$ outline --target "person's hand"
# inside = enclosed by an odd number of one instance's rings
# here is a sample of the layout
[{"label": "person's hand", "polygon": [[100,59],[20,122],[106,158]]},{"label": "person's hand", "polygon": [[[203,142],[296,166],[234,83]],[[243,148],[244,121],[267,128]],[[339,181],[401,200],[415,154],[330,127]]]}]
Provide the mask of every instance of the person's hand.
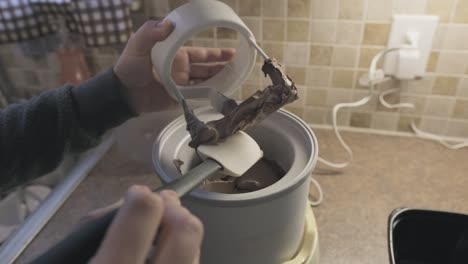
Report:
[{"label": "person's hand", "polygon": [[[96,254],[90,262],[92,264],[141,264],[145,263],[158,264],[189,264],[198,263],[201,243],[203,235],[203,226],[199,219],[190,213],[186,208],[182,207],[176,193],[172,191],[163,191],[158,195],[151,192],[147,187],[139,186],[133,186],[129,190],[122,205],[107,232],[105,237]],[[93,213],[88,218],[94,218],[106,213],[112,208],[107,208]]]},{"label": "person's hand", "polygon": [[[155,21],[148,21],[130,38],[122,54],[114,67],[114,71],[120,80],[128,90],[128,95],[133,108],[137,113],[157,111],[165,110],[172,106],[177,104],[166,92],[154,73],[150,55],[152,47],[159,41],[163,41],[169,36],[173,29],[173,25],[168,21],[164,21],[159,23]],[[184,85],[213,77],[233,56],[236,50],[229,48],[221,49],[217,48],[183,47],[177,53],[173,61],[172,74],[174,81],[180,85]]]}]

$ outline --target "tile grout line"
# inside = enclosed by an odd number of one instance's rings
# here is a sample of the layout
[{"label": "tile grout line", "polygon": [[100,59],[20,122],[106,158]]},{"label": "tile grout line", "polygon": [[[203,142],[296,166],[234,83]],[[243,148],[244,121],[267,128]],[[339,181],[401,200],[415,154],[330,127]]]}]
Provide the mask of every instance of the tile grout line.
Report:
[{"label": "tile grout line", "polygon": [[[363,14],[361,20],[361,28],[359,40],[358,44],[363,42],[365,22],[368,15],[368,10],[369,0],[364,0],[363,3]],[[354,75],[353,80],[352,89],[355,90],[357,81],[358,81],[359,75],[358,71],[359,63],[361,55],[361,50],[360,46],[358,46],[356,54],[356,61],[354,67]]]},{"label": "tile grout line", "polygon": [[[440,57],[443,53],[447,54],[448,49],[444,49],[448,45],[446,44],[447,38],[447,33],[449,29],[453,26],[453,21],[455,17],[456,9],[456,8],[458,4],[458,0],[454,0],[451,7],[449,19],[447,27],[443,37],[441,51],[439,52],[439,56],[435,70],[435,71],[439,70],[440,62]],[[453,114],[456,102],[454,102],[452,106],[452,108],[451,113],[449,117],[445,117],[447,121],[446,121],[444,125],[443,134],[446,135],[449,129],[448,126],[448,118],[450,118]],[[464,66],[466,72],[466,67],[467,65],[465,60],[465,64]],[[424,120],[424,117],[421,117],[421,120]],[[459,80],[458,85],[460,85],[461,81],[460,82]],[[428,105],[426,101],[426,109]],[[427,111],[424,109],[424,113]],[[434,89],[434,86],[431,88]],[[458,86],[457,89],[458,91]]]},{"label": "tile grout line", "polygon": [[[263,41],[268,44],[281,44],[285,42],[287,42],[293,44],[307,44],[321,46],[332,46],[348,48],[375,48],[383,49],[386,47],[382,45],[357,44],[340,44],[336,43],[318,42],[309,42],[309,43],[305,41],[288,41],[268,40]],[[466,49],[444,49],[434,48],[436,49],[431,49],[432,52],[446,52],[453,53],[468,54],[468,48]],[[205,38],[201,37],[203,38],[197,38],[197,40],[211,40],[211,38]],[[362,33],[363,35],[364,30],[363,28]]]},{"label": "tile grout line", "polygon": [[286,56],[287,42],[288,44],[287,37],[287,22],[289,14],[289,0],[285,0],[285,13],[283,29],[283,37],[284,41],[281,42],[282,46],[282,49],[283,65],[285,60],[286,62]]},{"label": "tile grout line", "polygon": [[[447,123],[451,123],[455,122],[463,124],[468,126],[468,120],[460,118],[454,118],[450,116],[443,116],[421,115],[417,114],[395,111],[377,111],[374,109],[357,109],[353,110],[345,110],[340,113],[367,113],[373,115],[391,115],[396,116],[399,118],[403,116],[407,116],[413,118],[418,118],[421,120],[429,120],[446,121]],[[307,105],[306,103],[305,108],[316,108],[324,110],[328,112],[334,107],[331,105],[318,106],[316,105]]]},{"label": "tile grout line", "polygon": [[[364,133],[368,133],[387,136],[413,137],[417,138],[416,137],[413,133],[409,132],[405,132],[397,130],[393,131],[389,130],[378,129],[368,128],[362,128],[347,126],[339,126],[339,129],[344,131],[351,132]],[[316,124],[308,123],[309,126],[313,129],[328,129],[326,130],[332,129],[331,125],[327,124]],[[462,140],[466,140],[466,138],[460,137],[443,136],[441,137],[445,140],[455,140],[459,141]]]},{"label": "tile grout line", "polygon": [[[439,58],[437,59],[440,59],[440,54],[450,52],[450,51],[451,50],[443,48],[446,46],[445,41],[446,43],[447,32],[449,28],[455,26],[456,24],[454,23],[456,11],[458,4],[459,0],[454,0],[452,4],[448,21],[444,34],[442,42],[440,51],[439,52]],[[458,86],[457,84],[456,94],[458,91],[459,87],[461,87],[462,81],[459,81]],[[438,62],[435,69],[436,73],[439,66],[439,60]],[[466,64],[465,66],[465,72],[466,70]],[[459,80],[463,80],[463,78],[462,78]],[[448,127],[445,129],[448,130]]]},{"label": "tile grout line", "polygon": [[[332,42],[330,46],[332,47],[332,53],[331,58],[330,65],[332,69],[330,73],[329,80],[328,80],[330,88],[332,88],[334,73],[335,75],[336,66],[332,65],[335,57],[336,51],[335,47],[337,47],[336,43],[338,35],[338,28],[340,20],[340,18],[341,0],[336,0],[337,5],[335,11],[337,15],[337,17],[334,22],[335,24],[335,30]],[[327,94],[327,101],[328,99],[328,92]]]},{"label": "tile grout line", "polygon": [[[311,44],[313,38],[312,33],[312,29],[313,25],[312,21],[313,15],[313,1],[315,0],[310,0],[309,3],[309,13],[308,22],[309,26],[308,39],[308,46],[307,48],[309,53],[308,56],[308,64],[310,64],[310,57],[311,53],[310,49],[310,42]],[[307,99],[309,96],[309,91],[311,87],[311,84],[309,88],[308,81],[309,77],[310,79],[308,72],[308,67],[305,67],[305,71],[306,73],[304,83],[305,81],[305,88],[306,86],[305,93],[304,107],[303,114],[304,118],[305,116],[305,109],[307,105]]]},{"label": "tile grout line", "polygon": [[450,12],[448,24],[454,24],[455,16],[457,8],[459,1],[460,0],[454,0],[452,4],[452,6]]}]

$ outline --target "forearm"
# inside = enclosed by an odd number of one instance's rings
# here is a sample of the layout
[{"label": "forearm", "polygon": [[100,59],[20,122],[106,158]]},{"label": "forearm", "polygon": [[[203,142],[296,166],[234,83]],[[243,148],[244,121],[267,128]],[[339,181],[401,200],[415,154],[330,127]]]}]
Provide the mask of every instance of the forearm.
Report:
[{"label": "forearm", "polygon": [[69,151],[80,151],[85,150],[97,144],[101,135],[107,130],[120,124],[135,114],[129,108],[123,93],[124,89],[111,70],[88,81],[77,87],[65,86],[61,88],[45,92],[27,102],[10,106],[0,112],[0,194],[10,188],[28,181],[55,169],[60,163],[65,153]]}]

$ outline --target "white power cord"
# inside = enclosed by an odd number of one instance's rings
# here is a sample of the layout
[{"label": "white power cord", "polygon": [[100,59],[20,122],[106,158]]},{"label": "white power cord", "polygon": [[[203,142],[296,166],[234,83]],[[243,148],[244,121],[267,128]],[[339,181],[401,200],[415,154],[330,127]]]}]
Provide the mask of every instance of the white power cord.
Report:
[{"label": "white power cord", "polygon": [[332,124],[335,135],[339,142],[346,152],[348,157],[346,161],[339,163],[328,161],[323,158],[318,157],[318,161],[330,167],[338,169],[344,168],[350,165],[353,159],[353,153],[349,145],[345,142],[340,133],[338,127],[337,123],[337,119],[338,111],[343,108],[347,108],[356,107],[364,105],[370,101],[372,94],[370,93],[369,95],[357,101],[348,103],[340,103],[334,106],[332,112]]},{"label": "white power cord", "polygon": [[385,107],[389,109],[410,108],[413,109],[415,108],[415,105],[411,103],[405,103],[391,104],[385,101],[385,96],[396,92],[400,90],[400,88],[391,88],[393,89],[389,89],[380,93],[379,98],[379,102]]},{"label": "white power cord", "polygon": [[445,140],[440,136],[430,133],[422,131],[416,127],[416,126],[413,121],[411,124],[412,131],[413,130],[417,136],[421,138],[435,141],[450,149],[454,150],[463,148],[468,147],[468,139],[464,140],[453,140],[453,143],[448,143],[451,141]]},{"label": "white power cord", "polygon": [[[338,111],[343,108],[349,108],[358,107],[367,104],[373,96],[374,88],[377,83],[384,79],[384,75],[382,70],[377,70],[377,64],[380,59],[386,54],[393,51],[399,50],[399,48],[392,48],[381,51],[372,59],[368,75],[369,92],[368,95],[354,102],[342,103],[337,104],[333,107],[332,114],[332,124],[335,135],[339,142],[346,152],[348,157],[346,161],[338,163],[329,161],[319,156],[318,161],[325,165],[335,169],[341,169],[346,167],[350,165],[353,160],[353,154],[352,150],[349,146],[344,140],[340,134],[337,122]],[[318,193],[318,197],[316,201],[311,200],[309,194],[309,202],[311,206],[319,206],[323,199],[323,191],[319,183],[311,176],[311,182],[315,187]]]},{"label": "white power cord", "polygon": [[[323,164],[334,169],[342,169],[350,165],[353,160],[353,154],[352,150],[342,137],[337,124],[337,119],[338,111],[343,108],[349,108],[358,107],[367,104],[373,96],[374,89],[376,84],[390,79],[385,78],[383,70],[377,68],[377,64],[381,58],[390,52],[397,51],[403,49],[408,49],[415,48],[412,46],[402,46],[402,47],[386,49],[380,52],[372,59],[367,78],[368,79],[369,91],[368,95],[354,102],[344,103],[339,103],[334,106],[332,110],[332,126],[336,137],[348,156],[347,160],[343,162],[335,162],[329,161],[319,156],[318,161]],[[449,141],[445,140],[440,136],[423,131],[417,128],[413,121],[411,127],[417,137],[435,141],[450,149],[458,149],[468,147],[468,139],[457,141],[458,140]],[[399,88],[393,88],[380,93],[379,98],[379,102],[385,107],[390,109],[409,108],[414,109],[415,105],[411,103],[406,103],[390,104],[385,100],[385,96],[396,92],[400,90]],[[323,201],[323,191],[319,183],[311,176],[311,182],[317,190],[318,194],[317,200],[313,201],[309,194],[309,202],[311,206],[317,206]]]},{"label": "white power cord", "polygon": [[312,200],[312,197],[309,190],[309,204],[313,207],[315,207],[321,204],[323,200],[323,191],[318,181],[313,178],[311,174],[310,180],[312,185],[314,185],[316,189],[318,194],[317,196],[318,196],[316,200]]},{"label": "white power cord", "polygon": [[391,48],[379,52],[372,60],[368,74],[368,80],[369,90],[368,95],[357,101],[353,102],[336,104],[333,108],[332,113],[332,126],[336,137],[346,152],[348,157],[346,161],[338,163],[329,161],[321,157],[318,158],[318,161],[325,165],[335,169],[341,169],[346,167],[350,165],[353,160],[353,153],[349,145],[345,142],[340,133],[338,127],[337,123],[337,119],[338,111],[343,108],[347,108],[358,107],[367,104],[373,96],[374,89],[376,84],[384,80],[384,75],[382,70],[377,70],[377,64],[382,57],[388,53],[401,49],[399,48]]},{"label": "white power cord", "polygon": [[[415,133],[416,137],[429,140],[435,141],[441,144],[447,148],[454,150],[463,148],[468,147],[468,140],[444,140],[441,136],[426,132],[419,129],[413,121],[410,125],[414,133]],[[385,101],[384,96],[398,91],[400,89],[396,88],[397,89],[390,89],[386,91],[381,93],[379,97],[379,102],[384,106],[391,109],[400,108],[415,108],[415,105],[411,103],[407,103],[391,104]]]}]

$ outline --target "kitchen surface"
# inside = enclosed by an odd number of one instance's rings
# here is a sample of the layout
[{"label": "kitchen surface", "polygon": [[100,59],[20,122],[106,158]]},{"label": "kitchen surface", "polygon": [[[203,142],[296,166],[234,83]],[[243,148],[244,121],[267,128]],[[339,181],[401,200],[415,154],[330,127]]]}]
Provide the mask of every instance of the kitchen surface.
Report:
[{"label": "kitchen surface", "polygon": [[[176,36],[192,36],[181,41],[185,47],[237,48],[237,55],[222,72],[214,77],[217,89],[236,100],[244,100],[273,83],[261,70],[267,62],[261,58],[274,57],[294,83],[281,74],[281,85],[295,97],[284,108],[295,115],[286,114],[281,124],[256,125],[269,127],[268,135],[257,134],[256,141],[274,141],[273,147],[264,149],[266,154],[274,153],[278,160],[297,164],[315,159],[315,139],[306,136],[309,124],[317,137],[320,155],[312,175],[323,192],[323,201],[313,208],[318,231],[320,263],[328,264],[355,263],[389,263],[387,220],[394,209],[404,207],[446,211],[468,214],[468,147],[468,0],[221,0],[215,4],[224,11],[200,16],[192,9],[186,9],[183,22],[195,27],[205,19],[214,19],[210,28],[178,27],[192,33],[176,32]],[[23,102],[66,83],[77,85],[114,66],[131,34],[150,18],[163,18],[189,1],[185,0],[45,1],[0,1],[0,108]],[[0,215],[0,246],[8,245],[7,237],[13,233],[12,246],[19,249],[45,224],[15,263],[26,263],[61,239],[83,220],[88,212],[119,200],[131,184],[141,184],[155,188],[161,185],[151,160],[153,142],[167,124],[183,112],[179,110],[145,114],[122,125],[98,147],[82,155],[71,154],[57,170],[33,183],[46,186],[52,194],[34,198],[34,209],[29,208],[23,187],[0,198],[0,208],[7,208]],[[164,56],[148,54],[167,92],[172,83],[168,54],[177,48],[173,43],[167,42],[158,46]],[[300,219],[307,189],[302,183],[301,195],[292,196],[293,206],[280,207]],[[258,232],[290,235],[299,244],[299,225],[289,218],[280,227],[294,232]],[[206,216],[225,215],[228,207],[211,206]],[[232,19],[235,28],[220,26],[217,15]],[[318,199],[317,185],[310,184],[310,198]],[[190,3],[214,4],[208,0],[191,0]],[[273,194],[284,195],[281,182]],[[171,151],[180,149],[173,146],[163,153],[177,157]],[[294,140],[299,141],[303,151],[293,147]],[[237,244],[254,243],[254,238]],[[270,209],[278,210],[274,203],[269,203]],[[286,250],[272,251],[281,256]],[[255,218],[262,224],[264,215]],[[308,163],[300,168],[312,169]],[[250,231],[241,226],[240,233]],[[255,238],[268,240],[268,235]],[[18,221],[11,223],[14,213]],[[287,129],[290,121],[296,125]],[[20,230],[17,237],[12,230]],[[345,142],[339,140],[340,132]]]},{"label": "kitchen surface", "polygon": [[[387,219],[393,209],[401,207],[419,208],[468,213],[468,191],[466,193],[468,164],[466,160],[468,149],[453,151],[429,141],[406,137],[395,137],[369,134],[345,132],[344,136],[354,151],[356,161],[348,169],[338,174],[315,171],[314,176],[320,183],[324,192],[324,202],[319,206],[313,208],[318,227],[320,255],[320,263],[388,263]],[[158,186],[159,182],[150,164],[140,163],[131,161],[114,147],[104,157],[15,263],[25,263],[60,239],[82,220],[87,212],[118,200],[131,184],[144,184],[154,187]],[[318,138],[321,156],[338,159],[342,153],[331,130],[315,129],[315,133]]]}]

